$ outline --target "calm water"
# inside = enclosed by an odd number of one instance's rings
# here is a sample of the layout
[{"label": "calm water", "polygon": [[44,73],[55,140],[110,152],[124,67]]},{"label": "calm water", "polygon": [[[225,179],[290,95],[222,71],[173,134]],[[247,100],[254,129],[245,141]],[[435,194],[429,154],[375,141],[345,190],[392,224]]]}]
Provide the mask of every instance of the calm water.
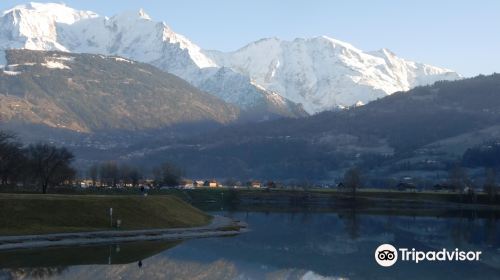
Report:
[{"label": "calm water", "polygon": [[[335,212],[248,212],[236,211],[223,214],[247,221],[252,231],[234,237],[201,239],[173,243],[159,242],[137,243],[92,247],[63,248],[43,250],[28,250],[0,253],[0,279],[198,279],[500,279],[500,225],[497,214],[456,213],[448,214],[444,217],[426,216],[408,216],[400,214],[376,214],[349,209]],[[374,260],[374,249],[383,243],[390,243],[396,246],[414,248],[421,250],[455,249],[483,251],[480,262],[398,263],[389,268],[380,267]]]}]

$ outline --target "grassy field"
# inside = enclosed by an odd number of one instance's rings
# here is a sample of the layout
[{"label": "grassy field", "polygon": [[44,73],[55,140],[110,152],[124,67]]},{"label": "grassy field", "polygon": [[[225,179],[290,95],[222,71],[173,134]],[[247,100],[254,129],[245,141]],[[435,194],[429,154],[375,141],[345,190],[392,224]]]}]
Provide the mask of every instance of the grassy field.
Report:
[{"label": "grassy field", "polygon": [[13,235],[86,231],[107,230],[111,229],[109,213],[109,208],[113,207],[113,218],[122,220],[121,230],[183,227],[200,226],[209,223],[211,217],[174,196],[151,196],[145,197],[127,195],[123,196],[105,195],[51,195],[26,194],[0,194],[0,235]]}]

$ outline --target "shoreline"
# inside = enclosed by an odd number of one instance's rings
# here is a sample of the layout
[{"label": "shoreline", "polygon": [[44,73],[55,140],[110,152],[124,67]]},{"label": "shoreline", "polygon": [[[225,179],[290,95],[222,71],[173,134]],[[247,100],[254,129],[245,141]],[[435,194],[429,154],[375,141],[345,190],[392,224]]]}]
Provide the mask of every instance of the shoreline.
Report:
[{"label": "shoreline", "polygon": [[0,251],[22,249],[52,247],[90,245],[142,241],[165,240],[180,240],[196,238],[217,237],[235,235],[247,231],[245,223],[228,218],[216,215],[208,225],[204,226],[185,228],[151,229],[144,230],[106,231],[83,232],[71,233],[62,233],[33,235],[11,236],[0,236]]}]

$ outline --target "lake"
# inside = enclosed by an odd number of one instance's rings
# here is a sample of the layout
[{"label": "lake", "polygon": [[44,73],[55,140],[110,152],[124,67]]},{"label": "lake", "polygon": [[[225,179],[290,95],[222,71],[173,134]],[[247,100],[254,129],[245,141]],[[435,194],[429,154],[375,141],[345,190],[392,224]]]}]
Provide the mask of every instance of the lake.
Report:
[{"label": "lake", "polygon": [[[0,252],[0,279],[500,279],[500,233],[499,214],[495,212],[479,212],[462,210],[415,213],[381,212],[348,208],[331,210],[283,209],[263,210],[239,210],[214,212],[247,222],[251,231],[232,237],[196,239],[179,242],[149,242],[118,244],[102,246],[24,250],[9,252]],[[482,251],[480,261],[428,262],[398,262],[392,267],[380,267],[374,259],[375,249],[384,242],[400,247],[425,251],[448,249]]]}]

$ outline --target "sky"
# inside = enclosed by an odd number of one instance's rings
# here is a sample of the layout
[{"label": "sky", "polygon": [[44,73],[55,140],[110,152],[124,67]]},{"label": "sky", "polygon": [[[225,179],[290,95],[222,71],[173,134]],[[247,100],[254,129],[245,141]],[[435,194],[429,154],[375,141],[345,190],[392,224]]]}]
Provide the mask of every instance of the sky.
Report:
[{"label": "sky", "polygon": [[[350,43],[360,49],[369,51],[387,48],[403,58],[447,68],[454,70],[465,76],[470,76],[500,72],[500,0],[421,0],[415,1],[393,0],[365,1],[357,0],[216,0],[139,1],[135,0],[108,1],[102,0],[67,0],[65,1],[36,1],[64,3],[74,8],[94,11],[101,15],[110,16],[121,12],[143,9],[156,21],[164,21],[178,33],[182,34],[204,49],[215,49],[223,51],[233,51],[251,42],[262,38],[273,37],[289,40],[299,37],[305,38],[324,35]],[[0,4],[0,11],[28,1],[2,0]]]}]

